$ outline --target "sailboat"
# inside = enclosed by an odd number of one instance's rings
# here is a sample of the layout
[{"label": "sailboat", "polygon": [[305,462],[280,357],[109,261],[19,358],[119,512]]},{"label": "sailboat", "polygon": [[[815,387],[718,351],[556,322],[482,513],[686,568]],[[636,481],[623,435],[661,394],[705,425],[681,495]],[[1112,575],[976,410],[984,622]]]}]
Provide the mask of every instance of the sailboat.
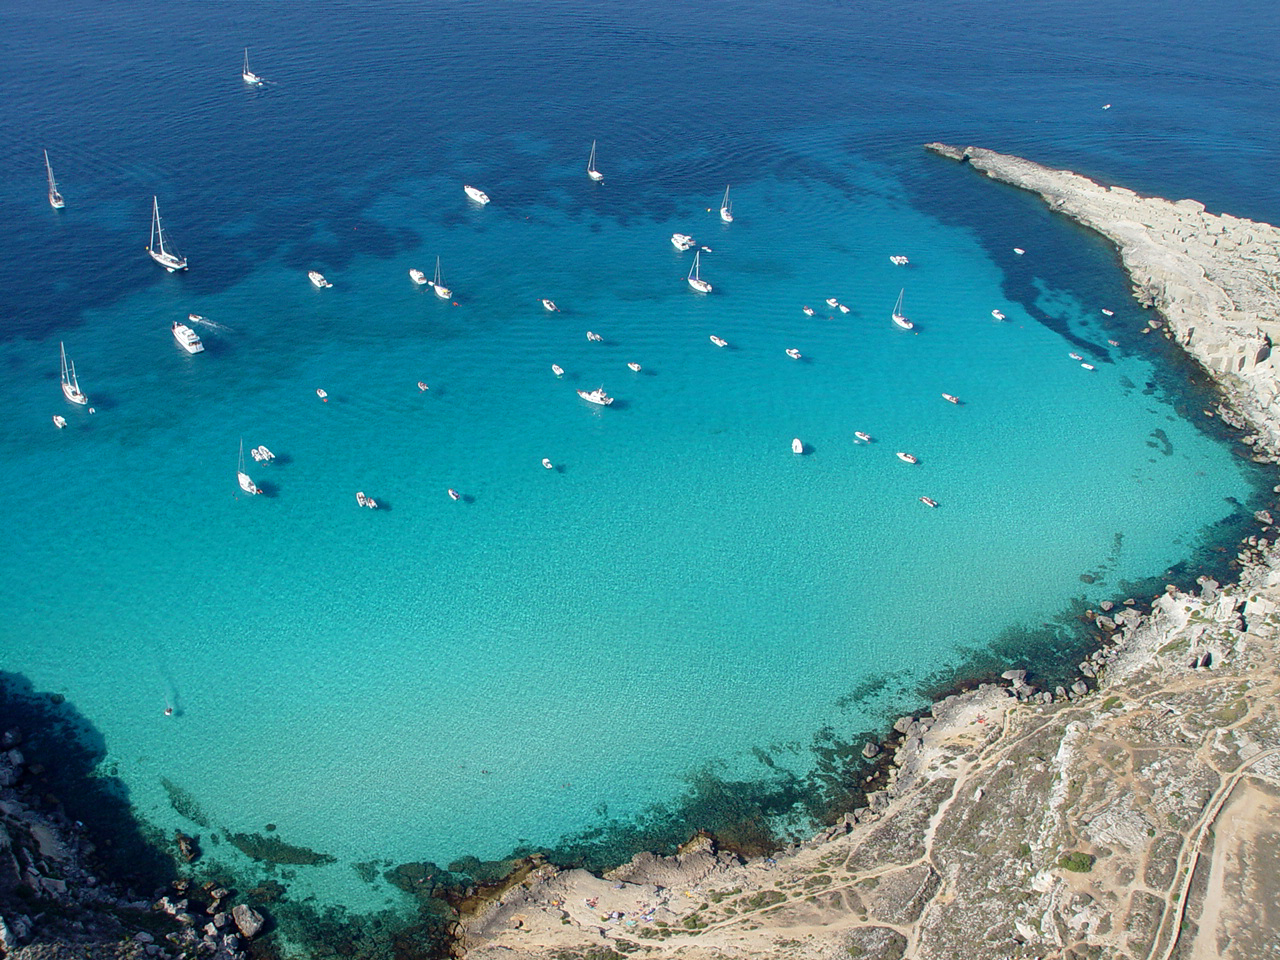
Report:
[{"label": "sailboat", "polygon": [[65,201],[58,190],[48,157],[47,150],[44,150],[44,157],[46,166],[48,189],[48,200],[52,208],[57,209],[63,209],[65,205]]},{"label": "sailboat", "polygon": [[255,86],[263,86],[264,80],[250,70],[248,58],[248,51],[245,47],[242,71],[242,78],[245,82]]},{"label": "sailboat", "polygon": [[439,298],[448,300],[451,296],[451,290],[442,284],[440,260],[438,255],[435,272],[434,279],[430,284],[435,293]]},{"label": "sailboat", "polygon": [[727,185],[720,209],[720,217],[723,222],[728,223],[733,222],[732,208],[732,204],[729,193],[729,186]]},{"label": "sailboat", "polygon": [[153,215],[151,229],[151,240],[147,249],[151,257],[160,265],[170,272],[187,269],[187,259],[179,255],[171,249],[167,250],[165,246],[165,239],[158,211],[158,203],[157,198],[153,196]]},{"label": "sailboat", "polygon": [[252,480],[245,471],[245,466],[243,446],[243,440],[241,437],[238,466],[237,477],[240,488],[245,492],[252,495],[262,494],[261,491]]},{"label": "sailboat", "polygon": [[914,325],[902,312],[902,306],[904,290],[901,290],[892,313],[892,319],[895,324],[904,329],[908,330],[913,329]]},{"label": "sailboat", "polygon": [[593,140],[587,166],[587,174],[593,181],[602,182],[604,178],[602,174],[595,168],[596,158],[596,141]]},{"label": "sailboat", "polygon": [[61,388],[67,400],[76,404],[87,405],[87,397],[79,387],[73,363],[69,363],[66,356],[64,344],[60,341],[61,367]]},{"label": "sailboat", "polygon": [[705,294],[711,292],[713,286],[708,282],[701,279],[699,270],[700,262],[700,250],[695,255],[694,261],[687,279],[690,286],[696,291]]}]

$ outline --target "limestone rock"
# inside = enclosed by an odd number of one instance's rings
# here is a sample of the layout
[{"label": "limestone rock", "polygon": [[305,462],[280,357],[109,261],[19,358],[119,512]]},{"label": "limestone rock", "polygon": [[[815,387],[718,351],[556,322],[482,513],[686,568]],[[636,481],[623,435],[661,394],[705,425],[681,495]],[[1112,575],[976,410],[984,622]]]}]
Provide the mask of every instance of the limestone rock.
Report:
[{"label": "limestone rock", "polygon": [[232,908],[231,915],[235,925],[246,939],[251,939],[259,933],[265,923],[262,915],[250,907],[244,904],[238,904]]}]

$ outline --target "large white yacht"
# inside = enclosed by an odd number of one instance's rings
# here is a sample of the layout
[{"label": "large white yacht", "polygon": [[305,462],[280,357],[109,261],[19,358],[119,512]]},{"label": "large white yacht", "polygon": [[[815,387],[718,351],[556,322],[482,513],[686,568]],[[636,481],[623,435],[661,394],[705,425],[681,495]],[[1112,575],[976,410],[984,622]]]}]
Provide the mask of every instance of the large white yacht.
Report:
[{"label": "large white yacht", "polygon": [[188,353],[195,354],[206,350],[200,338],[191,327],[174,320],[171,329],[174,337],[178,344],[184,348]]},{"label": "large white yacht", "polygon": [[594,404],[603,405],[609,405],[613,403],[614,399],[606,394],[602,387],[590,391],[578,390],[578,395],[584,399]]},{"label": "large white yacht", "polygon": [[478,188],[470,185],[464,185],[464,191],[470,199],[481,205],[486,205],[491,201],[486,193]]},{"label": "large white yacht", "polygon": [[323,289],[332,287],[332,283],[328,281],[320,271],[310,270],[307,275],[311,283],[318,289]]}]

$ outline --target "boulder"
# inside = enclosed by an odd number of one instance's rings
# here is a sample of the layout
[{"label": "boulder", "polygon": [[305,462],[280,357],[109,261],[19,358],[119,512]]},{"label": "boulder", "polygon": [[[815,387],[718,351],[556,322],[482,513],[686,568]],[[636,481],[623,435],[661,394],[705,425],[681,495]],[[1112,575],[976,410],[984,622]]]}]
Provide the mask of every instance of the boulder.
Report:
[{"label": "boulder", "polygon": [[1081,680],[1076,680],[1071,687],[1072,692],[1079,696],[1083,696],[1087,694],[1089,689],[1086,683]]},{"label": "boulder", "polygon": [[880,752],[879,744],[869,741],[864,744],[862,751],[863,758],[871,759],[877,756]]},{"label": "boulder", "polygon": [[1012,669],[1004,671],[1001,675],[1002,679],[1018,682],[1024,681],[1028,675],[1027,671],[1022,669]]},{"label": "boulder", "polygon": [[232,919],[242,935],[247,939],[252,939],[263,928],[264,920],[261,914],[244,904],[237,904],[231,911]]},{"label": "boulder", "polygon": [[912,724],[916,722],[916,718],[912,716],[903,716],[896,721],[893,727],[894,731],[900,734],[906,734]]},{"label": "boulder", "polygon": [[1107,600],[1104,600],[1099,603],[1100,608],[1104,613],[1108,612],[1114,608],[1115,604],[1111,601]]}]

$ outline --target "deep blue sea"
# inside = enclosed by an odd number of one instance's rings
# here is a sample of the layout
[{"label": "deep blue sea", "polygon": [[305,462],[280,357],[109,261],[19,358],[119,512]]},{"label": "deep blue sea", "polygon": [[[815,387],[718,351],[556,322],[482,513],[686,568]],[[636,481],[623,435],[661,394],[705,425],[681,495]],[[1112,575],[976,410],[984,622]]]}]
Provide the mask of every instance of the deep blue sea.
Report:
[{"label": "deep blue sea", "polygon": [[[985,146],[1240,216],[1276,222],[1280,23],[1271,4],[914,2],[294,2],[0,2],[0,467],[1,665],[71,703],[95,728],[139,818],[167,834],[264,832],[335,858],[284,872],[289,897],[358,910],[402,907],[405,897],[363,864],[489,858],[658,823],[711,780],[745,792],[812,773],[821,748],[878,728],[923,685],[991,662],[1057,666],[1072,652],[1072,612],[1158,584],[1229,537],[1269,485],[1198,412],[1205,403],[1132,300],[1112,249],[1027,196],[921,150],[927,140]],[[190,271],[168,275],[146,256],[152,196]],[[242,496],[235,479],[240,442],[272,448],[276,462],[247,465],[266,496]],[[281,873],[206,840],[207,855],[245,883]],[[192,312],[206,317],[204,354],[181,352],[168,328]],[[96,412],[64,402],[58,384],[61,341]],[[691,257],[668,242],[675,231],[695,236],[710,296],[688,288]],[[451,301],[409,281],[440,258]],[[45,202],[44,148],[67,203],[59,212]],[[617,400],[609,409],[585,404],[575,392],[602,386]],[[914,332],[889,322],[900,289]],[[206,825],[189,822],[173,789],[197,803]],[[735,222],[721,223],[718,202],[731,184]],[[777,809],[774,825],[803,826],[799,810]],[[240,79],[244,48],[265,86]],[[584,173],[593,139],[603,183]],[[464,182],[489,193],[484,208],[463,196]],[[377,512],[357,507],[358,489],[382,502]]]}]

